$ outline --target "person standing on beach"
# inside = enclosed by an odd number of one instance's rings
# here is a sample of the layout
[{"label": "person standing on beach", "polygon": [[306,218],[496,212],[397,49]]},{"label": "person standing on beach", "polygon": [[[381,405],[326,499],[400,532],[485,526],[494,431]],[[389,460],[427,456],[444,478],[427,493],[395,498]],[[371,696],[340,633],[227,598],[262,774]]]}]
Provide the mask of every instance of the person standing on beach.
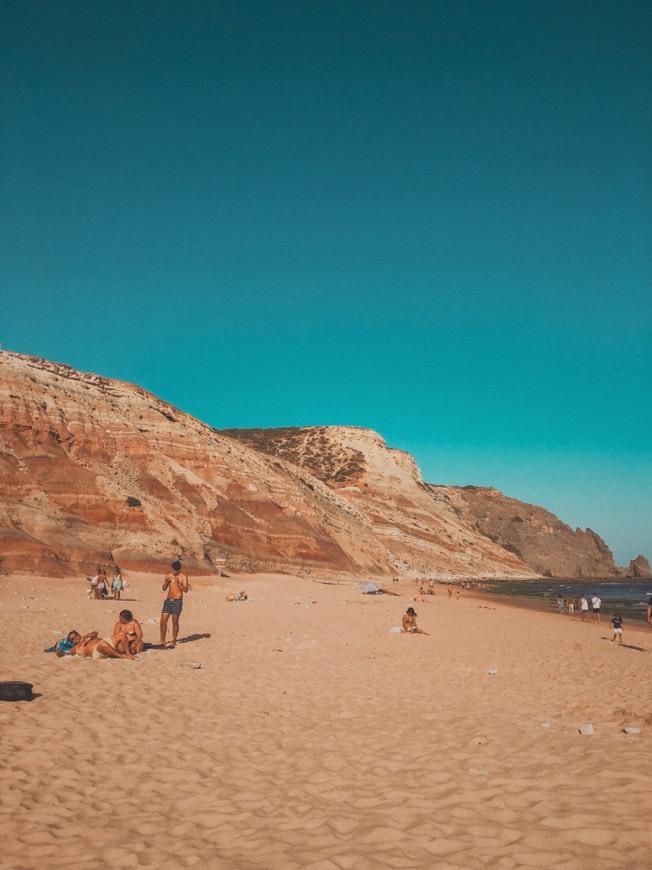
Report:
[{"label": "person standing on beach", "polygon": [[562,596],[558,594],[557,603],[557,608],[559,613],[563,613],[564,607],[564,600]]},{"label": "person standing on beach", "polygon": [[591,601],[592,605],[593,617],[593,623],[600,623],[600,616],[601,600],[597,594],[598,593],[594,593]]},{"label": "person standing on beach", "polygon": [[648,624],[652,625],[652,594],[648,600],[647,613],[647,620]]},{"label": "person standing on beach", "polygon": [[623,619],[619,611],[616,611],[611,621],[613,628],[613,635],[612,642],[618,639],[618,643],[622,643],[623,631],[622,625],[623,623]]},{"label": "person standing on beach", "polygon": [[104,568],[100,568],[98,571],[98,579],[95,588],[95,599],[102,600],[109,595],[108,586],[108,582],[106,572]]},{"label": "person standing on beach", "polygon": [[122,580],[122,576],[120,571],[118,567],[116,566],[113,573],[112,592],[114,600],[120,600],[122,588],[123,588]]},{"label": "person standing on beach", "polygon": [[[188,577],[181,572],[181,563],[178,559],[171,564],[172,573],[167,575],[162,587],[163,591],[167,591],[168,595],[164,601],[160,621],[160,645],[164,645],[170,649],[176,646],[179,628],[179,619],[183,605],[183,594],[188,591]],[[167,623],[172,615],[172,639],[171,643],[166,643]]]},{"label": "person standing on beach", "polygon": [[567,603],[569,615],[573,616],[574,612],[574,600],[571,598],[569,598]]},{"label": "person standing on beach", "polygon": [[583,622],[587,620],[588,614],[588,602],[585,596],[582,594],[579,601],[579,607],[581,615],[581,621]]}]

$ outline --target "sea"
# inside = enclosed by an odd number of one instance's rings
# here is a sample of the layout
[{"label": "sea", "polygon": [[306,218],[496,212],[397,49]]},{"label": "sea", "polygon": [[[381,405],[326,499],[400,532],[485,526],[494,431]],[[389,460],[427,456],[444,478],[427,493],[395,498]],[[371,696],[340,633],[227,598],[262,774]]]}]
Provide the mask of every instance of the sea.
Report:
[{"label": "sea", "polygon": [[645,618],[648,603],[652,597],[652,579],[615,582],[607,580],[587,580],[583,582],[574,580],[502,582],[490,582],[484,587],[486,591],[496,594],[542,600],[550,603],[552,609],[557,608],[557,599],[560,595],[565,602],[572,598],[577,611],[579,597],[583,594],[590,600],[596,592],[602,602],[602,610],[607,614],[619,609],[623,615],[632,618]]}]

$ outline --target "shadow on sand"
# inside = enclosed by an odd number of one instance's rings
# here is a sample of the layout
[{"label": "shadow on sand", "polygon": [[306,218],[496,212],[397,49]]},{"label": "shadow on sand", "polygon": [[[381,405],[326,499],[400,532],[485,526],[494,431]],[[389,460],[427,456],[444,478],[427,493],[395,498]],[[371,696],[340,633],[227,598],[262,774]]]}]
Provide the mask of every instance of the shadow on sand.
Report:
[{"label": "shadow on sand", "polygon": [[642,652],[647,652],[648,650],[644,648],[630,644],[613,642],[612,639],[607,637],[602,636],[602,639],[606,641],[610,641],[614,643],[615,646],[617,646]]},{"label": "shadow on sand", "polygon": [[[204,639],[212,637],[210,633],[205,633],[201,634],[193,634],[186,637],[180,638],[177,641],[177,645],[195,642]],[[157,650],[168,650],[173,648],[165,645],[149,643],[145,643],[143,649],[146,650],[150,649]]]}]

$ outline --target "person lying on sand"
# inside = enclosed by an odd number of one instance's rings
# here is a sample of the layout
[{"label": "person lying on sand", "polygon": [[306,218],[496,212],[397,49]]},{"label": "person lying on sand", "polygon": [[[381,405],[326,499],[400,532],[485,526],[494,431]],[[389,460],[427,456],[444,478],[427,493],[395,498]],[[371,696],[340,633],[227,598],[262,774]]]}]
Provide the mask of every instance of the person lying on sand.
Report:
[{"label": "person lying on sand", "polygon": [[122,610],[119,615],[119,619],[114,628],[111,642],[116,649],[123,652],[130,652],[134,654],[140,653],[143,649],[144,645],[142,628],[129,610]]},{"label": "person lying on sand", "polygon": [[417,627],[416,618],[417,614],[412,607],[409,607],[403,616],[402,623],[402,633],[411,633],[428,634],[428,633]]},{"label": "person lying on sand", "polygon": [[81,636],[78,631],[71,631],[67,637],[74,643],[73,649],[66,651],[57,651],[57,657],[76,655],[98,659],[114,658],[127,659],[133,659],[136,657],[130,653],[124,653],[117,650],[112,644],[111,640],[99,638],[97,630]]}]

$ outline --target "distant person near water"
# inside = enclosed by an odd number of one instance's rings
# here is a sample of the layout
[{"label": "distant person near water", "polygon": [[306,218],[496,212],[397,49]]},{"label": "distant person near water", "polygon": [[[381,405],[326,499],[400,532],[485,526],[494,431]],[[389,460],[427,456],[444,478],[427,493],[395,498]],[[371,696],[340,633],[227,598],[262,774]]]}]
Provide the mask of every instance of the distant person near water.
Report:
[{"label": "distant person near water", "polygon": [[418,633],[427,635],[428,633],[417,627],[416,618],[417,614],[412,607],[409,607],[403,617],[402,622],[402,626],[401,633]]},{"label": "distant person near water", "polygon": [[[181,563],[178,559],[171,564],[172,573],[167,575],[162,587],[163,591],[167,591],[168,595],[164,601],[160,621],[160,644],[172,648],[176,646],[179,628],[179,619],[183,606],[183,594],[188,591],[188,577],[181,572]],[[172,641],[166,644],[167,623],[172,615]]]},{"label": "distant person near water", "polygon": [[579,606],[581,617],[581,621],[586,621],[588,617],[588,612],[589,608],[587,599],[583,594],[579,600]]},{"label": "distant person near water", "polygon": [[573,598],[569,598],[567,604],[569,615],[573,616],[575,606]]},{"label": "distant person near water", "polygon": [[592,606],[593,616],[592,618],[594,623],[600,623],[600,616],[601,600],[595,592],[591,600]]},{"label": "distant person near water", "polygon": [[565,605],[563,597],[560,594],[557,599],[557,608],[559,613],[563,613]]}]

